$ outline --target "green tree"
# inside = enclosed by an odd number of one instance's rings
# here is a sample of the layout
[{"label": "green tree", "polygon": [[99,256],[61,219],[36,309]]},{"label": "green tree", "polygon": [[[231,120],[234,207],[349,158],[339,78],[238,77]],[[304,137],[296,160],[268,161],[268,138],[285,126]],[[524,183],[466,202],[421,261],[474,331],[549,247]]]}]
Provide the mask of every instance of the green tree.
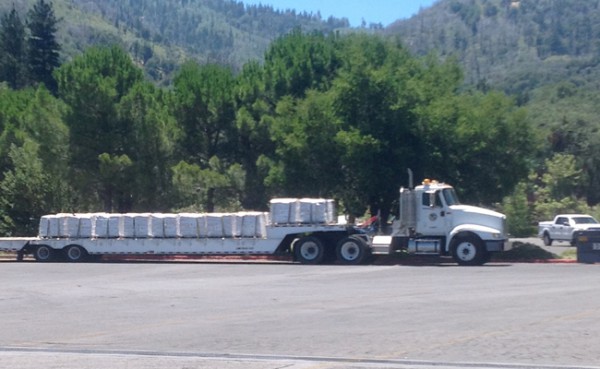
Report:
[{"label": "green tree", "polygon": [[271,125],[271,136],[276,145],[275,162],[266,180],[271,186],[271,192],[279,195],[294,196],[300,197],[305,196],[322,197],[334,195],[336,187],[342,174],[337,147],[335,139],[341,125],[339,118],[334,113],[332,97],[317,91],[307,91],[305,99],[294,99],[288,96],[280,101],[277,107],[277,117]]},{"label": "green tree", "polygon": [[172,168],[173,172],[172,180],[176,198],[175,208],[179,211],[211,212],[218,211],[235,211],[240,209],[240,201],[245,179],[243,170],[239,164],[234,164],[228,168],[224,166],[218,158],[214,157],[209,160],[208,168],[202,169],[198,164],[190,164],[182,161]]},{"label": "green tree", "polygon": [[183,130],[181,140],[181,152],[188,160],[205,166],[210,158],[217,156],[223,159],[231,158],[235,142],[234,138],[235,130],[235,108],[233,95],[234,85],[234,78],[231,70],[225,67],[214,65],[201,66],[195,63],[187,63],[181,69],[175,78],[174,85],[176,117]]},{"label": "green tree", "polygon": [[87,50],[84,54],[61,66],[56,73],[60,96],[70,108],[66,116],[66,121],[70,129],[71,177],[79,197],[77,200],[83,209],[101,206],[99,182],[99,156],[106,153],[112,157],[129,154],[132,141],[132,120],[119,120],[118,105],[136,84],[143,80],[142,71],[133,64],[129,56],[117,46],[110,48],[96,48]]},{"label": "green tree", "polygon": [[133,188],[130,183],[132,176],[132,162],[127,155],[112,155],[104,153],[98,156],[99,166],[99,174],[100,196],[103,202],[103,208],[105,212],[128,212],[132,207]]},{"label": "green tree", "polygon": [[304,34],[300,29],[296,29],[272,43],[265,55],[265,78],[266,88],[272,98],[277,100],[283,96],[288,95],[295,97],[303,97],[305,92],[310,89],[327,90],[330,86],[336,70],[341,64],[341,58],[336,54],[335,44],[336,36],[326,36],[319,32]]},{"label": "green tree", "polygon": [[463,198],[468,201],[489,204],[500,201],[505,196],[511,193],[515,185],[529,173],[529,160],[532,156],[535,144],[525,111],[516,107],[513,100],[500,93],[493,92],[487,94],[469,93],[446,97],[433,103],[422,117],[421,127],[429,127],[422,130],[427,150],[433,154],[426,159],[429,170],[426,175],[433,176],[451,182],[459,189]]},{"label": "green tree", "polygon": [[52,95],[43,85],[35,90],[24,91],[29,101],[22,113],[19,125],[27,135],[39,145],[38,151],[47,179],[46,186],[48,193],[46,212],[66,211],[72,209],[71,186],[68,179],[70,158],[69,145],[69,129],[65,122],[67,108],[63,102]]},{"label": "green tree", "polygon": [[236,102],[236,117],[237,145],[236,161],[241,164],[246,174],[246,181],[242,204],[244,208],[253,209],[264,209],[269,199],[264,181],[268,170],[269,165],[259,165],[259,159],[274,156],[275,145],[270,137],[269,129],[272,125],[274,113],[267,94],[264,79],[264,70],[258,62],[248,62],[236,79],[234,94]]},{"label": "green tree", "polygon": [[2,228],[5,234],[26,234],[34,229],[40,215],[46,213],[71,210],[71,189],[68,182],[68,130],[63,120],[65,109],[64,104],[52,96],[43,86],[36,90],[28,89],[16,91],[0,89],[0,153],[2,160],[0,166],[0,180],[4,189],[0,192],[0,211],[3,224]]},{"label": "green tree", "polygon": [[539,184],[536,190],[536,200],[534,208],[535,216],[539,219],[550,219],[559,213],[582,213],[590,211],[585,201],[577,197],[580,188],[586,180],[582,170],[577,164],[576,158],[572,155],[568,154],[556,154],[551,158],[546,160],[544,171],[538,178]]},{"label": "green tree", "polygon": [[0,22],[0,81],[6,81],[11,88],[16,89],[22,88],[26,85],[27,77],[27,54],[25,32],[25,27],[20,17],[13,4],[13,8],[8,14],[4,14]]},{"label": "green tree", "polygon": [[[174,84],[175,104],[175,113],[182,130],[179,150],[185,161],[204,170],[209,170],[211,160],[215,160],[227,167],[234,163],[237,150],[237,142],[235,122],[235,112],[234,91],[235,81],[231,70],[224,67],[213,65],[200,66],[195,63],[185,64],[175,78]],[[216,193],[210,185],[206,195],[205,205],[209,210],[214,208],[217,200]]]},{"label": "green tree", "polygon": [[502,210],[507,217],[507,224],[511,237],[528,237],[534,234],[536,230],[532,218],[532,208],[529,203],[528,198],[529,193],[528,188],[528,184],[525,182],[519,182],[511,195],[504,198],[502,202]]},{"label": "green tree", "polygon": [[30,77],[33,81],[45,84],[48,89],[54,93],[57,91],[57,85],[52,73],[60,64],[59,56],[60,46],[56,39],[57,26],[58,22],[55,16],[52,4],[42,0],[38,0],[28,14],[28,26],[30,33],[28,43]]},{"label": "green tree", "polygon": [[169,199],[171,183],[171,174],[170,169],[173,164],[175,147],[180,131],[173,116],[169,110],[172,100],[169,94],[155,87],[148,82],[141,82],[134,85],[129,92],[117,105],[118,118],[122,125],[131,127],[131,137],[125,150],[131,161],[131,177],[128,182],[135,206],[138,211],[156,211],[169,208]]},{"label": "green tree", "polygon": [[22,147],[12,145],[9,151],[9,156],[14,168],[3,173],[3,178],[0,182],[0,189],[2,193],[0,199],[1,213],[0,220],[0,231],[9,236],[30,236],[36,234],[39,218],[44,214],[47,207],[46,199],[49,189],[46,185],[49,177],[44,170],[42,161],[39,157],[39,145],[30,140],[26,140]]},{"label": "green tree", "polygon": [[357,216],[367,206],[375,213],[381,210],[383,218],[387,216],[392,202],[396,199],[399,185],[404,183],[406,168],[414,167],[419,156],[418,147],[419,138],[414,135],[416,99],[413,78],[419,75],[420,69],[418,64],[401,45],[379,37],[360,34],[347,37],[340,44],[344,64],[337,72],[338,77],[333,82],[334,107],[336,114],[342,122],[342,132],[337,141],[345,145],[342,149],[342,164],[343,174],[340,180],[340,186],[344,186],[345,204],[355,203],[357,199],[367,199],[362,208],[348,209]]},{"label": "green tree", "polygon": [[[578,167],[582,170],[585,179],[585,183],[578,187],[575,195],[579,197],[585,197],[589,205],[597,205],[600,201],[600,133],[597,127],[597,121],[595,117],[595,113],[589,114],[581,114],[586,110],[591,108],[582,103],[582,96],[578,95],[569,98],[565,102],[561,101],[561,105],[565,103],[574,107],[577,113],[578,118],[569,118],[565,114],[555,127],[551,127],[550,134],[540,130],[540,134],[547,134],[547,143],[546,150],[543,154],[550,157],[556,154],[572,155],[575,159]],[[564,113],[567,106],[561,106]],[[551,106],[547,108],[555,111]]]}]

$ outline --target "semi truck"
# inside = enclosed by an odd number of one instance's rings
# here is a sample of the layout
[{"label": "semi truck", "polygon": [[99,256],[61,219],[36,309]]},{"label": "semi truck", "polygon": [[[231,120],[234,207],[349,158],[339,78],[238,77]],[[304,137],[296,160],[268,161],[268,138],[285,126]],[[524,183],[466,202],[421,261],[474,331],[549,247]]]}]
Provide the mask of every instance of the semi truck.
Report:
[{"label": "semi truck", "polygon": [[401,253],[448,256],[461,265],[482,265],[488,261],[492,253],[503,251],[507,237],[505,216],[497,212],[473,206],[461,205],[452,185],[428,180],[413,188],[411,179],[409,187],[400,189],[399,216],[392,224],[391,234],[369,234],[352,225],[338,224],[333,199],[272,199],[269,213],[254,212],[215,214],[58,214],[43,216],[40,221],[40,230],[37,237],[0,238],[0,251],[14,251],[21,261],[24,255],[32,255],[38,263],[59,260],[78,262],[104,255],[286,255],[303,264],[317,264],[333,259],[342,264],[350,265],[363,263],[373,255],[387,255]]}]

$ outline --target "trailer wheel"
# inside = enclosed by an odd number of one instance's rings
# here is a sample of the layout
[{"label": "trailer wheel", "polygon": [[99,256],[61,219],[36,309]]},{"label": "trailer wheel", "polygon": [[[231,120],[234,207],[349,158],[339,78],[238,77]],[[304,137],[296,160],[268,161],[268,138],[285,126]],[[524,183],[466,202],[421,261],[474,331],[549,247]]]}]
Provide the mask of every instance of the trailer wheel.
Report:
[{"label": "trailer wheel", "polygon": [[87,251],[83,248],[77,245],[69,245],[71,246],[67,246],[64,250],[64,254],[68,262],[80,262],[86,259],[87,257]]},{"label": "trailer wheel", "polygon": [[337,244],[336,251],[337,258],[340,263],[348,265],[356,265],[362,263],[365,259],[368,252],[367,246],[364,241],[364,240],[359,237],[353,236],[348,236],[343,239]]},{"label": "trailer wheel", "polygon": [[323,260],[324,254],[324,247],[321,241],[317,238],[313,236],[307,236],[301,238],[295,242],[294,247],[294,253],[296,260],[304,264],[319,264]]},{"label": "trailer wheel", "polygon": [[543,241],[545,246],[551,246],[553,241],[550,237],[548,232],[544,232],[543,237]]},{"label": "trailer wheel", "polygon": [[459,237],[453,242],[452,253],[454,259],[459,265],[468,266],[474,266],[483,265],[486,261],[487,252],[484,247],[483,242],[478,237],[470,235],[471,236],[463,236]]},{"label": "trailer wheel", "polygon": [[33,254],[36,261],[41,262],[48,262],[54,260],[55,256],[55,250],[52,248],[46,245],[39,245],[34,249]]}]

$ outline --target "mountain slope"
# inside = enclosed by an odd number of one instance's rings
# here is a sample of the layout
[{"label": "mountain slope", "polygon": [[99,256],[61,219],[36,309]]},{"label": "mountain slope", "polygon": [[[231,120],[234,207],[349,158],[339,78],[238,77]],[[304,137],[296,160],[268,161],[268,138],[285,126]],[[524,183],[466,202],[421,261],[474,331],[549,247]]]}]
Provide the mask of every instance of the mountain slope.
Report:
[{"label": "mountain slope", "polygon": [[[528,107],[531,121],[549,135],[561,131],[573,132],[593,129],[600,126],[600,106],[596,103],[600,97],[600,0],[442,0],[410,19],[396,22],[385,30],[388,35],[401,37],[403,43],[415,53],[422,55],[435,51],[440,57],[455,56],[464,67],[466,85],[481,89],[499,89],[515,96],[519,103]],[[556,149],[555,142],[549,145]]]},{"label": "mountain slope", "polygon": [[[528,104],[536,113],[537,125],[559,124],[564,116],[568,121],[590,120],[600,112],[593,101],[600,90],[600,32],[600,0],[441,0],[410,19],[400,20],[383,30],[371,30],[393,37],[397,36],[416,54],[438,53],[442,57],[455,56],[464,68],[466,85],[482,89],[500,89],[515,96],[521,104]],[[245,6],[242,2],[225,0],[52,0],[57,16],[61,18],[59,40],[63,47],[62,57],[66,60],[93,45],[121,44],[151,79],[168,85],[173,71],[186,60],[226,64],[238,69],[249,60],[261,60],[266,49],[272,40],[296,27],[309,31],[333,32],[337,30],[351,30],[347,20],[331,18],[325,21],[317,14],[275,11],[271,6]],[[23,18],[35,0],[23,0],[15,5]],[[13,0],[0,0],[0,12],[8,11],[13,5]],[[568,109],[577,103],[578,109]]]},{"label": "mountain slope", "polygon": [[[275,11],[271,6],[245,6],[242,2],[227,0],[155,0],[151,1],[129,0],[52,0],[56,16],[61,19],[58,38],[63,47],[62,57],[68,59],[93,45],[121,44],[154,80],[166,82],[175,67],[187,59],[230,65],[237,69],[249,60],[261,59],[265,50],[273,39],[298,27],[308,31],[315,30],[326,32],[349,27],[347,19],[330,18],[325,21],[317,14]],[[23,20],[35,0],[24,0],[15,5]],[[0,0],[0,14],[10,10],[14,0]]]},{"label": "mountain slope", "polygon": [[562,81],[566,77],[577,75],[583,69],[596,64],[594,59],[600,50],[600,0],[443,0],[409,20],[397,22],[386,29],[388,34],[400,35],[406,44],[416,53],[424,54],[436,49],[442,56],[457,55],[465,67],[468,83],[477,84],[483,80],[512,92],[521,92],[525,89],[552,82]]}]

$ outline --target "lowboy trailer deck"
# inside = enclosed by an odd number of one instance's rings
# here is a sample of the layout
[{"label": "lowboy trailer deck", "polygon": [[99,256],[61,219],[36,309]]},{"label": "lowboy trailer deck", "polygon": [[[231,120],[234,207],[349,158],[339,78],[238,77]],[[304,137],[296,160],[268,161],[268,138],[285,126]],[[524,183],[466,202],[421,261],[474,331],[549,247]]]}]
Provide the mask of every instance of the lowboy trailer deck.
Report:
[{"label": "lowboy trailer deck", "polygon": [[322,262],[326,256],[332,256],[334,251],[338,261],[344,264],[357,264],[363,262],[369,253],[369,239],[367,235],[358,233],[354,228],[335,224],[311,224],[289,225],[266,225],[263,229],[264,237],[111,237],[26,237],[0,238],[0,251],[17,252],[17,258],[22,259],[24,255],[33,255],[36,261],[43,262],[58,260],[65,260],[71,262],[81,262],[91,256],[114,255],[288,255],[293,255],[295,260],[305,264],[317,264]]}]

